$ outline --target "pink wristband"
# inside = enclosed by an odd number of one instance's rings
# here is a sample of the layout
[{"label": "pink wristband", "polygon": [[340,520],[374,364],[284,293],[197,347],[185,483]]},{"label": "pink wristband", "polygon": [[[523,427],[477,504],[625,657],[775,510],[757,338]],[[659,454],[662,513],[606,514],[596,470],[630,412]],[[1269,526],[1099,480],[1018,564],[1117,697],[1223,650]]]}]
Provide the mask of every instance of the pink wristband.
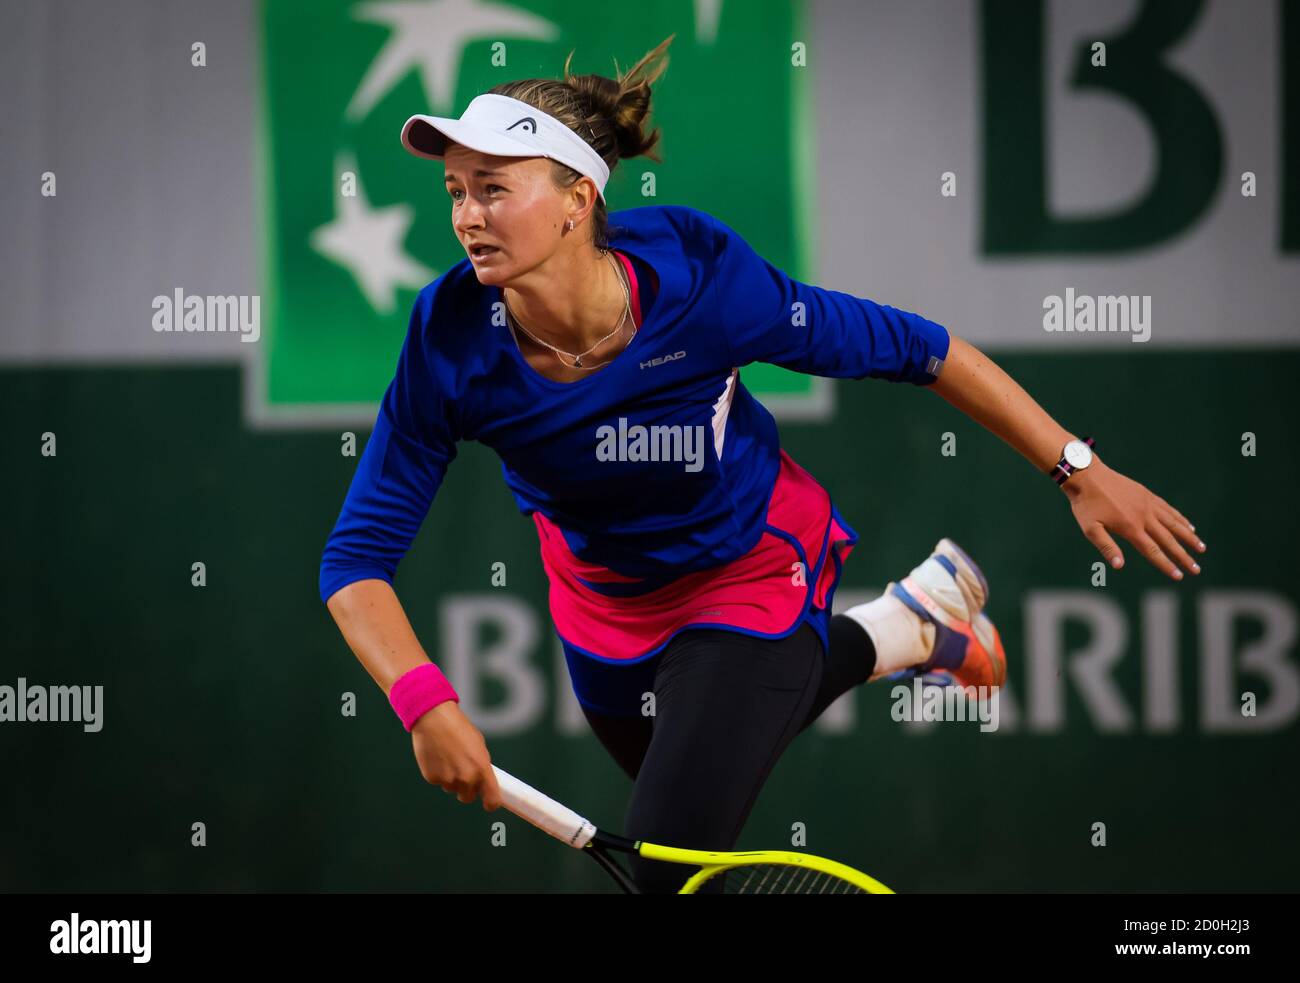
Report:
[{"label": "pink wristband", "polygon": [[390,702],[408,733],[421,716],[438,705],[449,700],[459,701],[458,694],[435,664],[427,663],[410,670],[402,675],[391,688],[389,695]]}]

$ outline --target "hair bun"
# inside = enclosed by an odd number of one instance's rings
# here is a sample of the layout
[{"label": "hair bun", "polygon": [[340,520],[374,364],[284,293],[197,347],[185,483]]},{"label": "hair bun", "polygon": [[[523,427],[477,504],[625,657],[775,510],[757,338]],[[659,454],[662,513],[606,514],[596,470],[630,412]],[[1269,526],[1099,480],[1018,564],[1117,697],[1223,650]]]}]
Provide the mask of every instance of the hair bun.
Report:
[{"label": "hair bun", "polygon": [[615,64],[617,77],[613,79],[594,74],[573,76],[568,71],[573,52],[566,60],[564,74],[565,80],[591,108],[594,119],[587,135],[598,149],[602,122],[612,131],[617,158],[622,159],[645,156],[661,163],[661,159],[655,152],[661,132],[656,128],[646,133],[645,124],[651,110],[651,84],[663,74],[668,64],[666,50],[674,38],[674,33],[644,56],[625,73],[618,72],[617,60]]},{"label": "hair bun", "polygon": [[[659,78],[667,66],[666,50],[675,37],[674,33],[642,58],[625,73],[619,72],[615,61],[616,78],[591,74],[575,76],[568,74],[573,52],[566,59],[562,79],[530,78],[501,83],[488,91],[517,99],[548,113],[588,142],[612,172],[620,160],[644,155],[662,164],[662,160],[655,152],[660,136],[658,128],[646,133],[646,123],[651,107],[651,84]],[[592,212],[592,244],[598,249],[606,249],[610,243],[606,201],[598,197]],[[557,191],[570,187],[583,177],[578,171],[558,161],[552,161],[551,179]]]}]

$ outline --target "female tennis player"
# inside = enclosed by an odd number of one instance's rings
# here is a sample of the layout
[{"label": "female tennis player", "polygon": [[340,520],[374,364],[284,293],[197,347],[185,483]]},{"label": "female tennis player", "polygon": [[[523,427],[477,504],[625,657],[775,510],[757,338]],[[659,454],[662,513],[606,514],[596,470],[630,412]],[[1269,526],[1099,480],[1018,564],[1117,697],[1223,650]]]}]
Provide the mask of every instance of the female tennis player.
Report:
[{"label": "female tennis player", "polygon": [[[617,79],[586,75],[506,83],[474,99],[459,119],[413,115],[400,135],[410,153],[444,162],[453,233],[469,255],[419,293],[391,383],[322,559],[319,591],[347,641],[410,732],[424,779],[490,811],[502,804],[484,737],[459,708],[455,692],[419,643],[390,583],[463,439],[480,441],[498,452],[509,489],[536,526],[554,620],[577,698],[597,737],[634,782],[623,831],[629,837],[690,848],[731,851],[767,777],[787,745],[844,691],[872,679],[921,677],[932,683],[991,688],[1004,682],[1005,658],[998,632],[983,611],[989,587],[974,560],[948,539],[876,599],[831,617],[832,595],[857,536],[816,480],[780,448],[775,420],[744,386],[737,369],[758,360],[825,377],[883,379],[928,387],[1015,448],[1063,490],[1083,533],[1116,569],[1124,562],[1113,531],[1175,580],[1200,569],[1184,547],[1205,550],[1186,518],[1160,497],[1105,465],[1091,446],[1057,423],[987,356],[930,320],[864,299],[795,281],[757,255],[737,232],[703,211],[683,206],[648,206],[607,214],[603,190],[619,159],[653,154],[660,133],[642,130],[671,37]],[[677,891],[690,869],[637,859],[632,874],[647,892]]]}]

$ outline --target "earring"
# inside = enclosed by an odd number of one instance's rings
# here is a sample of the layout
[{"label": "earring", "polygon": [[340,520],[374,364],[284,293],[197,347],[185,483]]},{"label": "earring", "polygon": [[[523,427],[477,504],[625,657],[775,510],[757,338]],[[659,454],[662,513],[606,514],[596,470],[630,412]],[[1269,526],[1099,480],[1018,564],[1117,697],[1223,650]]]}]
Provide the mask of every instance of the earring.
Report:
[{"label": "earring", "polygon": [[572,220],[567,220],[567,230],[572,231],[574,226]]}]

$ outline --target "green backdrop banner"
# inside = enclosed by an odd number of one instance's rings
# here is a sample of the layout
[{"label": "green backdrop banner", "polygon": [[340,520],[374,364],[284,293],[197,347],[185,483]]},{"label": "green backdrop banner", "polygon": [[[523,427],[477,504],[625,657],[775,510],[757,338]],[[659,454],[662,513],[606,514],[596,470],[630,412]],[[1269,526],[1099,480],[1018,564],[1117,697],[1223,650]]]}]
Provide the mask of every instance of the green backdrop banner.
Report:
[{"label": "green backdrop banner", "polygon": [[[860,867],[898,890],[1284,890],[1300,876],[1297,852],[1278,848],[1300,820],[1300,795],[1289,778],[1297,745],[1296,570],[1294,556],[1295,353],[1147,353],[1128,356],[1003,357],[998,361],[1063,420],[1095,434],[1109,464],[1148,484],[1192,518],[1208,544],[1203,575],[1178,585],[1145,566],[1128,546],[1129,566],[1093,587],[1095,552],[1078,531],[1063,495],[1012,451],[927,391],[880,382],[838,383],[834,425],[783,424],[784,446],[827,487],[863,539],[846,568],[841,605],[903,574],[946,534],[973,553],[991,578],[990,613],[1004,633],[1012,688],[995,733],[971,723],[896,724],[889,690],[876,683],[852,692],[790,746],[757,803],[739,848],[782,847],[806,829],[806,848]],[[43,721],[0,725],[0,756],[10,791],[0,827],[21,849],[0,852],[0,883],[10,890],[609,890],[602,871],[510,815],[464,806],[421,780],[406,732],[343,641],[315,593],[319,555],[355,467],[337,432],[255,433],[241,423],[236,369],[0,371],[6,489],[11,498],[6,589],[0,596],[9,684],[104,686],[102,731]],[[490,450],[464,444],[395,585],[428,652],[452,674],[497,763],[611,828],[620,826],[630,785],[577,715],[549,621],[534,529],[515,509]],[[40,434],[57,434],[57,456],[40,455]],[[195,822],[207,824],[207,848],[189,845]],[[1241,717],[1241,694],[1255,693],[1258,716]],[[194,563],[206,564],[206,587],[192,586]],[[1092,846],[1095,823],[1105,823],[1107,846]],[[491,586],[496,562],[505,563],[506,586]],[[1243,456],[1244,433],[1254,434],[1254,456]]]}]

